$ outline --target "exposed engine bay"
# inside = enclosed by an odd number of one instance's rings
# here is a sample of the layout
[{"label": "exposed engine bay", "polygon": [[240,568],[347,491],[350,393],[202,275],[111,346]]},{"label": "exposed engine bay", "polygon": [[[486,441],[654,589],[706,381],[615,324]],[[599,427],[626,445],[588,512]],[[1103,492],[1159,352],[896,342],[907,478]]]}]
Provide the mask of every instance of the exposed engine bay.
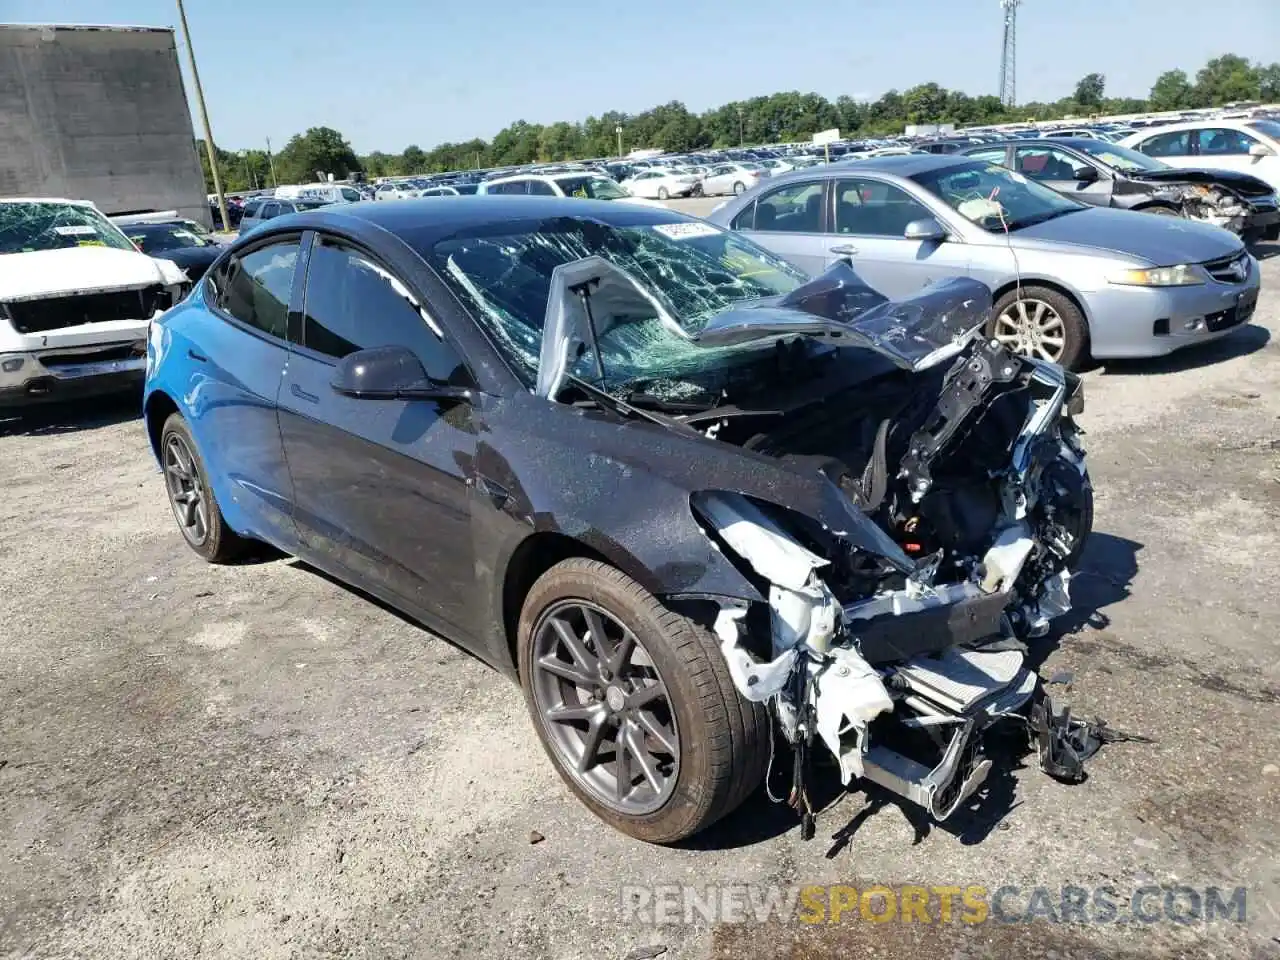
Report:
[{"label": "exposed engine bay", "polygon": [[823,476],[846,502],[847,528],[837,528],[787,504],[729,489],[696,492],[690,506],[704,534],[754,585],[765,604],[722,598],[713,627],[739,694],[769,707],[795,757],[791,800],[811,836],[814,824],[805,786],[814,739],[831,751],[845,785],[861,778],[878,784],[945,819],[980,788],[992,764],[984,752],[984,732],[1002,719],[1023,722],[1038,742],[1042,768],[1065,780],[1083,780],[1082,761],[1106,738],[1102,729],[1056,712],[1024,658],[1026,638],[1041,636],[1070,606],[1071,569],[1092,527],[1092,490],[1075,417],[1084,406],[1081,380],[1058,366],[1017,356],[981,335],[992,301],[986,286],[962,277],[934,284],[907,300],[887,301],[842,262],[785,296],[741,304],[719,312],[692,336],[662,313],[666,306],[626,272],[595,256],[557,267],[544,335],[539,388],[549,396],[590,397],[594,390],[573,375],[574,360],[593,354],[603,383],[600,345],[634,312],[657,311],[666,328],[707,350],[762,345],[745,375],[700,385],[696,373],[685,373],[676,402],[669,387],[642,386],[616,402],[632,414],[784,464],[797,474]]},{"label": "exposed engine bay", "polygon": [[1197,184],[1178,184],[1164,192],[1165,197],[1180,206],[1185,217],[1215,225],[1239,234],[1244,231],[1251,209],[1247,201],[1240,196],[1222,187]]}]

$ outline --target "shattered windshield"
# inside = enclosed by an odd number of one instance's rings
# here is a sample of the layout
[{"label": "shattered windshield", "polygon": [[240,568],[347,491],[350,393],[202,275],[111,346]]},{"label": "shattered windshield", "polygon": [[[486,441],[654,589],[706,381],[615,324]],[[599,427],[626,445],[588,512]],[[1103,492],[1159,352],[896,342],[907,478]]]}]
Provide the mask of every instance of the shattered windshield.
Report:
[{"label": "shattered windshield", "polygon": [[[510,223],[483,227],[436,243],[430,253],[432,263],[462,301],[466,302],[530,385],[535,382],[553,271],[559,266],[597,255],[628,273],[664,305],[661,311],[638,297],[626,303],[626,314],[602,315],[611,306],[602,300],[593,306],[600,329],[601,360],[606,373],[604,388],[619,395],[638,390],[699,394],[713,389],[718,377],[760,358],[761,344],[714,348],[701,347],[688,340],[704,328],[711,317],[734,305],[788,293],[806,281],[804,274],[743,238],[703,222],[687,221],[621,227],[592,220],[562,217],[539,222],[515,233]],[[595,380],[595,359],[589,351],[577,359],[570,372],[583,379]],[[659,312],[666,312],[686,335],[682,337],[665,326]]]},{"label": "shattered windshield", "polygon": [[1003,166],[975,161],[959,166],[947,166],[917,174],[911,178],[921,186],[941,199],[963,217],[983,229],[995,233],[1012,231],[1084,209],[1086,205],[1063,196]]},{"label": "shattered windshield", "polygon": [[0,254],[23,253],[86,246],[102,246],[125,250],[136,250],[128,238],[96,210],[90,207],[67,203],[37,201],[33,202],[0,202]]},{"label": "shattered windshield", "polygon": [[1112,167],[1126,173],[1149,172],[1170,169],[1168,165],[1141,152],[1106,141],[1081,141],[1074,147],[1093,156]]}]

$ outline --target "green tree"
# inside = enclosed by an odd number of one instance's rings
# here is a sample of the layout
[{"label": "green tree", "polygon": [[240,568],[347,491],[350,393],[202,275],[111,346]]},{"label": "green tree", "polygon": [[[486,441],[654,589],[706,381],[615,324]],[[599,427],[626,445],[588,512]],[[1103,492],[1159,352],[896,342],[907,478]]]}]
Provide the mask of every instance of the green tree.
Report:
[{"label": "green tree", "polygon": [[331,173],[335,179],[343,179],[351,173],[361,170],[359,159],[341,133],[330,127],[315,127],[307,130],[305,134],[293,136],[276,157],[276,168],[280,183],[304,183],[326,178]]},{"label": "green tree", "polygon": [[420,174],[426,172],[427,162],[427,157],[424,151],[415,144],[407,147],[402,151],[400,168],[403,174]]},{"label": "green tree", "polygon": [[1155,82],[1149,94],[1148,102],[1151,109],[1155,111],[1165,111],[1189,108],[1194,100],[1194,93],[1186,73],[1181,70],[1170,70],[1160,75]]},{"label": "green tree", "polygon": [[1267,67],[1259,63],[1255,69],[1259,87],[1259,98],[1266,102],[1273,102],[1280,101],[1280,62],[1274,62]]},{"label": "green tree", "polygon": [[1090,73],[1079,80],[1075,86],[1074,101],[1082,107],[1095,110],[1101,107],[1103,101],[1105,89],[1105,75],[1098,73]]},{"label": "green tree", "polygon": [[906,118],[913,123],[932,123],[941,120],[947,104],[948,92],[935,83],[931,82],[907,89],[901,97],[906,109]]},{"label": "green tree", "polygon": [[1206,106],[1215,106],[1230,102],[1258,99],[1260,91],[1259,76],[1247,59],[1233,54],[1226,54],[1210,60],[1197,74],[1195,86],[1196,100]]}]

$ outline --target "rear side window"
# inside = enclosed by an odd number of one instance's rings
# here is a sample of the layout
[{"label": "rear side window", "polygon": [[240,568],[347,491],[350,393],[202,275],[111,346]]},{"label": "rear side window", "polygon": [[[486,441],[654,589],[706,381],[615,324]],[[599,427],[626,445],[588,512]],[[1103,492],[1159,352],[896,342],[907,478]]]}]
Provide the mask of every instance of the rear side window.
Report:
[{"label": "rear side window", "polygon": [[823,228],[822,206],[824,191],[824,181],[788,184],[758,200],[754,221],[754,229],[758,231],[802,233],[821,233]]},{"label": "rear side window", "polygon": [[1207,128],[1198,131],[1198,150],[1201,155],[1219,156],[1228,155],[1247,155],[1251,146],[1258,142],[1247,134],[1233,129],[1225,128]]},{"label": "rear side window", "polygon": [[1182,130],[1156,135],[1139,143],[1136,147],[1142,153],[1156,157],[1185,156],[1190,154],[1190,139],[1193,131]]},{"label": "rear side window", "polygon": [[552,196],[556,195],[556,190],[552,185],[544,181],[538,180],[532,180],[528,182],[528,190],[529,194],[538,195],[548,195]]},{"label": "rear side window", "polygon": [[246,217],[256,217],[262,205],[262,201],[258,200],[252,200],[244,205],[242,215]]},{"label": "rear side window", "polygon": [[216,307],[243,323],[279,339],[286,339],[288,306],[299,248],[299,238],[294,237],[263,246],[241,255],[231,257],[210,279]]},{"label": "rear side window", "polygon": [[337,360],[360,349],[392,345],[408,346],[418,356],[432,380],[457,384],[471,382],[457,352],[444,340],[442,332],[407,287],[384,266],[355,246],[316,234],[309,261],[304,305],[303,346]]},{"label": "rear side window", "polygon": [[270,202],[265,204],[259,215],[260,219],[271,219],[278,215],[280,211],[280,204],[277,202]]}]

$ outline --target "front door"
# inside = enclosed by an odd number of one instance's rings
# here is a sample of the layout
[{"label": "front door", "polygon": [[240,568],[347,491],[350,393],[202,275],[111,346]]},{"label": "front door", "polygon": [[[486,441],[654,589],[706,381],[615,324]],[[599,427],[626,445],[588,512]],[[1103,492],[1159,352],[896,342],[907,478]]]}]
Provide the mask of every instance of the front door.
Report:
[{"label": "front door", "polygon": [[952,239],[921,241],[904,237],[907,225],[915,220],[936,219],[930,210],[900,187],[871,177],[837,179],[834,184],[833,229],[827,236],[827,265],[842,257],[849,257],[855,270],[869,286],[893,300],[915,295],[924,287],[940,280],[969,273],[968,247]]},{"label": "front door", "polygon": [[[1029,179],[1039,182],[1059,193],[1088,204],[1105,207],[1110,207],[1113,189],[1113,181],[1107,172],[1099,169],[1085,159],[1056,148],[1029,145],[1015,147],[1014,169]],[[1074,172],[1078,169],[1088,169],[1097,172],[1097,178],[1093,180],[1078,180]]]},{"label": "front door", "polygon": [[353,581],[409,609],[430,626],[453,637],[471,634],[470,601],[474,579],[469,496],[465,470],[474,455],[477,435],[472,407],[434,401],[359,399],[338,395],[330,386],[336,361],[359,349],[396,344],[413,349],[431,378],[460,386],[470,377],[455,351],[409,289],[375,258],[351,244],[316,233],[307,262],[300,344],[294,348],[280,393],[281,432],[295,491],[295,519],[304,542],[318,566],[344,569]]}]

